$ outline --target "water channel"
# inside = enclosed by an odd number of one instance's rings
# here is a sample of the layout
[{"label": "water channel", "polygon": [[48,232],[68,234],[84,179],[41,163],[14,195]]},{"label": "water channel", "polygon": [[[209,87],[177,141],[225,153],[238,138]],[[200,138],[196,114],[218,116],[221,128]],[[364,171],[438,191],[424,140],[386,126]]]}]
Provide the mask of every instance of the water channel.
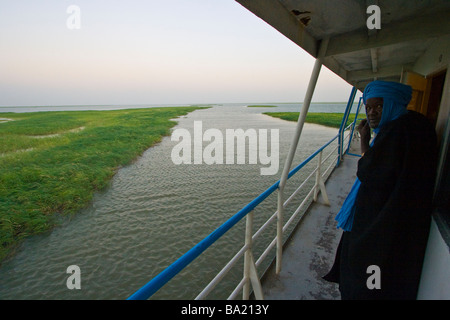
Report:
[{"label": "water channel", "polygon": [[[223,132],[227,129],[279,129],[279,169],[277,174],[265,176],[260,174],[261,164],[241,164],[227,165],[187,164],[175,165],[171,159],[171,151],[177,143],[166,137],[157,145],[149,149],[131,164],[118,170],[107,188],[96,194],[92,202],[72,218],[63,219],[60,225],[51,232],[27,239],[20,247],[14,257],[4,262],[0,269],[0,299],[125,299],[214,230],[253,199],[279,179],[291,141],[295,123],[273,118],[261,113],[268,111],[298,111],[299,105],[281,105],[277,108],[249,108],[244,104],[217,105],[209,109],[199,110],[179,119],[176,128],[184,128],[193,133],[194,121],[202,121],[203,129],[214,128]],[[152,299],[193,299],[244,243],[243,222],[215,244],[156,294]],[[306,123],[294,163],[298,163],[338,133],[336,129]],[[242,269],[237,267],[211,295],[212,299],[226,299],[242,275]],[[68,277],[67,268],[72,265],[79,266],[81,273],[81,289],[68,290],[66,283]],[[267,204],[255,210],[256,225],[271,215],[276,207],[276,196],[266,199]],[[298,177],[291,182],[288,188],[292,189],[302,178]],[[338,111],[332,108],[331,112],[343,112],[344,104]]]}]

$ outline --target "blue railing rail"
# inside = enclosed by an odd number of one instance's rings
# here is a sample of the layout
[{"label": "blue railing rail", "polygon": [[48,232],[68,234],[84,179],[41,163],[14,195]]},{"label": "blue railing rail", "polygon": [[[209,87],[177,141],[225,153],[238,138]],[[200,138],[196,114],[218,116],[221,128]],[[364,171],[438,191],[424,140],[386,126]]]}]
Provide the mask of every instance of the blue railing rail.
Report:
[{"label": "blue railing rail", "polygon": [[348,120],[350,114],[353,107],[353,102],[356,95],[357,91],[356,87],[353,87],[345,110],[341,124],[339,129],[338,138],[339,136],[338,143],[339,147],[338,148],[339,158],[338,156],[338,161],[337,166],[340,162],[346,151],[346,149],[344,152],[344,135],[343,137],[344,131],[349,127],[345,127]]},{"label": "blue railing rail", "polygon": [[[362,97],[360,97],[357,108],[354,120],[352,124],[350,135],[350,137],[353,137],[356,124],[356,123],[358,120],[362,120],[364,118],[358,118],[362,105]],[[361,156],[358,154],[354,154],[349,152],[350,150],[352,139],[349,139],[347,148],[345,152],[347,154],[349,154],[355,156]]]},{"label": "blue railing rail", "polygon": [[[228,220],[202,240],[178,259],[129,297],[128,300],[143,300],[149,298],[193,261],[220,238],[250,212],[274,192],[278,189],[280,181],[279,180],[267,189],[245,206]],[[288,175],[288,179],[293,176],[328,146],[340,136],[338,134],[318,149],[306,159],[290,171]]]}]

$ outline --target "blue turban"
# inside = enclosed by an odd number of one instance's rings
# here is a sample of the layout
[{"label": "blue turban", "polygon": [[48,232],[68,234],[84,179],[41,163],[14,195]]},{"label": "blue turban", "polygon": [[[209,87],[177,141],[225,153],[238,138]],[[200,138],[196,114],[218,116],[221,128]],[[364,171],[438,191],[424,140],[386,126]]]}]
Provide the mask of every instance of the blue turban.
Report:
[{"label": "blue turban", "polygon": [[363,101],[365,105],[368,98],[383,98],[383,106],[381,119],[379,125],[374,131],[376,134],[384,124],[396,119],[407,112],[406,108],[410,101],[412,96],[412,90],[411,86],[396,82],[378,81],[374,81],[368,84],[365,89],[363,95]]},{"label": "blue turban", "polygon": [[[395,82],[380,81],[378,80],[368,84],[365,89],[363,95],[363,101],[365,105],[368,98],[383,98],[383,104],[381,120],[378,125],[374,130],[375,133],[378,133],[382,126],[391,121],[407,113],[407,108],[412,96],[412,89],[410,86]],[[338,223],[337,227],[341,228],[345,231],[350,231],[352,227],[355,209],[355,201],[361,183],[359,179],[357,178],[349,194],[344,202],[342,207],[335,219]]]}]

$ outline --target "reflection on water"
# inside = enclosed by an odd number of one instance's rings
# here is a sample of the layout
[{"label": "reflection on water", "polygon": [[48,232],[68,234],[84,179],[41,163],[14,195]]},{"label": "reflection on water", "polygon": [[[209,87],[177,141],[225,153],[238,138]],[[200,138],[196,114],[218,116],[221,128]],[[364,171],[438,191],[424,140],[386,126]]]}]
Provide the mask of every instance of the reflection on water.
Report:
[{"label": "reflection on water", "polygon": [[[242,105],[227,105],[204,110],[198,110],[180,119],[176,128],[185,128],[191,131],[195,120],[202,120],[203,129],[216,128],[223,132],[227,129],[280,129],[280,170],[275,176],[260,176],[260,165],[174,165],[171,160],[171,150],[177,143],[166,137],[156,146],[148,150],[133,163],[119,170],[106,190],[96,194],[91,204],[70,220],[63,221],[61,226],[46,234],[33,237],[24,242],[15,257],[4,263],[0,269],[0,299],[125,299],[219,226],[249,202],[279,179],[296,124],[262,115],[268,109],[258,108],[247,108]],[[154,299],[193,299],[244,243],[243,222],[222,238],[155,295]],[[306,124],[299,146],[295,161],[301,161],[336,134],[338,130]],[[222,300],[229,295],[242,274],[242,268],[237,268],[209,297]],[[272,195],[261,207],[255,210],[255,229],[276,209],[276,195]],[[69,265],[79,265],[81,272],[81,290],[69,290],[65,284],[69,275],[65,272]]]}]

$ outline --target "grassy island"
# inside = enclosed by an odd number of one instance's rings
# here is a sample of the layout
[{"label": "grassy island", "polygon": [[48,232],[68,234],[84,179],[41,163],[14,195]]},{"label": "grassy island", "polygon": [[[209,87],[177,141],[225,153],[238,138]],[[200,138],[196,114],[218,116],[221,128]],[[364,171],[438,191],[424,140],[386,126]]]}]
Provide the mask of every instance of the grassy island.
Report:
[{"label": "grassy island", "polygon": [[259,108],[257,107],[269,108],[278,107],[274,105],[249,105],[246,107],[252,107]]},{"label": "grassy island", "polygon": [[[343,114],[341,113],[308,113],[306,117],[305,122],[318,124],[331,127],[339,128],[342,120]],[[299,112],[277,112],[279,113],[271,112],[267,112],[263,114],[265,114],[273,117],[280,118],[284,120],[293,121],[297,121],[299,116]],[[347,125],[354,121],[355,114],[350,114],[348,120]]]},{"label": "grassy island", "polygon": [[29,235],[38,234],[49,230],[56,225],[56,216],[73,214],[87,205],[92,198],[95,191],[103,189],[119,167],[129,164],[147,149],[160,141],[162,137],[170,133],[170,128],[177,123],[171,119],[187,114],[201,107],[166,107],[164,108],[132,109],[108,111],[62,111],[23,113],[0,113],[0,263],[20,241]]}]

